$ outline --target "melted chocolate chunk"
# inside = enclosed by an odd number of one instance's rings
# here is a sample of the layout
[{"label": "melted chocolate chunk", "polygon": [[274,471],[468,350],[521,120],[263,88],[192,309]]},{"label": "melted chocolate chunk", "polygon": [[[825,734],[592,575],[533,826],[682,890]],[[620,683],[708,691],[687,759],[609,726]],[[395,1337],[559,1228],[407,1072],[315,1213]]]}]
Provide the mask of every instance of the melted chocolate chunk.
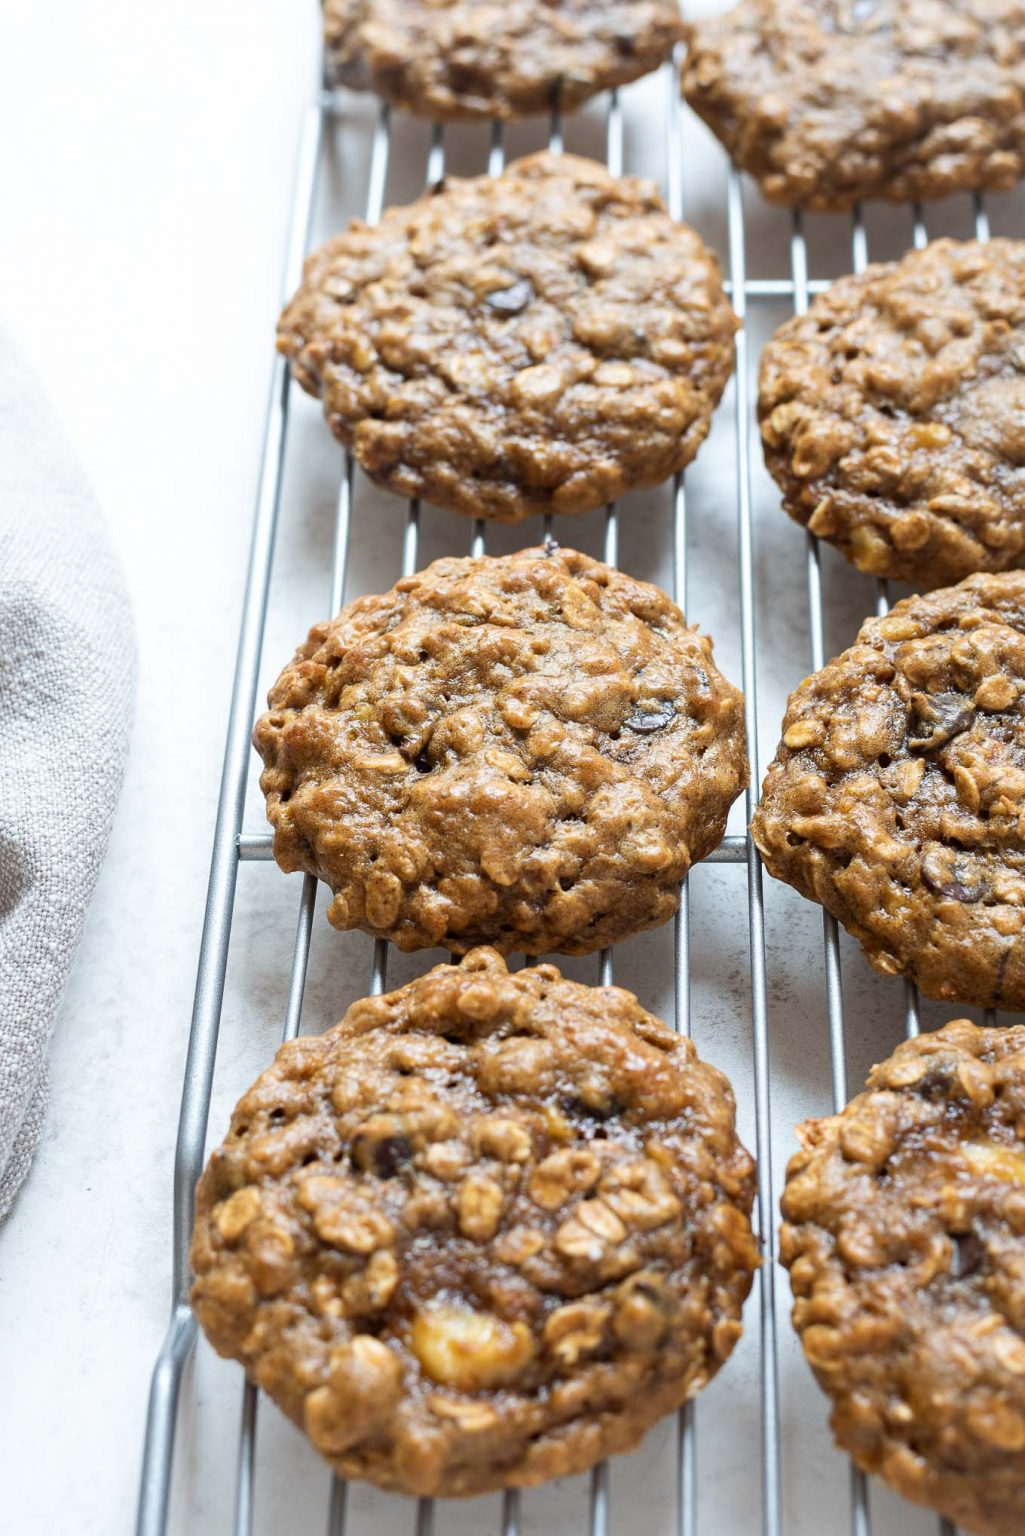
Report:
[{"label": "melted chocolate chunk", "polygon": [[521,278],[507,288],[494,291],[488,294],[485,301],[489,308],[503,315],[513,316],[522,312],[535,296],[535,291],[529,279]]},{"label": "melted chocolate chunk", "polygon": [[915,693],[912,699],[912,708],[915,720],[919,727],[919,734],[909,738],[908,747],[913,751],[935,751],[949,743],[953,738],[970,727],[975,717],[973,708],[967,707],[963,695],[955,693],[930,695]]},{"label": "melted chocolate chunk", "polygon": [[975,1232],[955,1235],[952,1240],[953,1246],[951,1265],[951,1274],[954,1279],[961,1279],[973,1275],[981,1268],[985,1255],[985,1245]]},{"label": "melted chocolate chunk", "polygon": [[676,712],[674,705],[669,701],[660,701],[654,709],[637,709],[626,718],[625,725],[638,734],[650,734],[663,729],[675,718]]}]

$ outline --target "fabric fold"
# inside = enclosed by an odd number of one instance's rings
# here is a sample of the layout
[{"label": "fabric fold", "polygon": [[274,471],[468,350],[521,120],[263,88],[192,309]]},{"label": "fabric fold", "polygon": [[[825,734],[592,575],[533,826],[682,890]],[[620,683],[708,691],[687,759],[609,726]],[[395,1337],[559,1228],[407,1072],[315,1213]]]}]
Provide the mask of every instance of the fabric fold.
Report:
[{"label": "fabric fold", "polygon": [[43,393],[12,339],[0,330],[0,1221],[7,1214],[37,1146],[47,1107],[47,1047],[106,848],[123,777],[131,722],[135,672],[134,626],[124,580],[85,477]]}]

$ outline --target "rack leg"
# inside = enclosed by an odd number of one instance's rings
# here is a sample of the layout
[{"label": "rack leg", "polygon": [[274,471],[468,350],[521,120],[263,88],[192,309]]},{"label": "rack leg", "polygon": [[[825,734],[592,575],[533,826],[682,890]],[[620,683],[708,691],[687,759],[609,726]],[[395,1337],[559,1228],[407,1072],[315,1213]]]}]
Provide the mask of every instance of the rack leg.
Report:
[{"label": "rack leg", "polygon": [[160,1536],[164,1529],[172,1469],[178,1404],[182,1373],[194,1346],[197,1328],[195,1319],[188,1305],[180,1302],[175,1308],[153,1372],[149,1397],[136,1531],[136,1536]]}]

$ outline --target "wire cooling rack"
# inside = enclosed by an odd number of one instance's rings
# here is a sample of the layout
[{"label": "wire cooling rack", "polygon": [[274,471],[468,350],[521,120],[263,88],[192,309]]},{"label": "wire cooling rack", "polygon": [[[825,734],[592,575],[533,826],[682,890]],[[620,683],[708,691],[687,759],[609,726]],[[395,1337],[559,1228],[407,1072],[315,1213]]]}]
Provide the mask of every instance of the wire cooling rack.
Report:
[{"label": "wire cooling rack", "polygon": [[[197,1336],[187,1299],[195,1184],[203,1163],[240,866],[271,859],[271,836],[243,828],[254,716],[279,522],[291,388],[287,364],[275,359],[246,581],[174,1166],[173,1285],[171,1317],[151,1381],[137,1528],[138,1536],[162,1536],[168,1526],[182,1383]],[[780,1350],[775,1264],[776,1192],[772,1164],[766,934],[762,869],[750,838],[731,834],[707,862],[740,866],[733,878],[744,884],[749,962],[748,1019],[755,1150],[758,1161],[756,1217],[764,1259],[745,1321],[758,1335],[759,1424],[747,1456],[759,1458],[760,1474],[749,1531],[778,1536],[786,1530],[781,1467]],[[753,352],[748,325],[737,332],[732,471],[739,606],[739,645],[751,774],[745,822],[754,810],[760,782],[755,558],[753,544]],[[801,313],[828,281],[809,277],[809,246],[801,214],[786,215],[789,272],[784,276],[750,276],[745,205],[753,196],[720,155],[725,194],[722,225],[727,287],[740,321],[750,321],[753,305]],[[282,290],[287,298],[299,283],[324,164],[336,148],[348,166],[354,156],[341,145],[354,99],[324,89],[303,120]],[[672,1451],[671,1529],[680,1536],[723,1527],[699,1508],[696,1422],[702,1400],[681,1410]],[[840,940],[835,920],[823,913],[822,948],[833,1106],[841,1106],[848,1097]],[[226,1529],[249,1536],[257,1522],[256,1496],[258,1392],[247,1383],[241,1401],[233,1512]],[[661,72],[664,192],[672,216],[683,217],[685,176],[678,57]],[[352,461],[346,456],[336,495],[329,609],[335,613],[345,600],[351,538],[361,493]],[[317,881],[306,875],[302,885],[287,991],[283,1037],[299,1033],[317,896]],[[372,125],[363,217],[372,224],[382,215],[393,157],[392,117],[382,104]],[[816,669],[825,661],[828,610],[823,600],[823,559],[817,541],[809,534],[806,547],[807,661]],[[688,1034],[691,1026],[691,898],[685,881],[673,934],[675,1027]],[[682,473],[667,488],[673,596],[685,609],[688,592],[688,505]],[[848,1503],[822,1512],[830,1531],[870,1536],[872,1528],[866,1479],[852,1468]],[[605,1463],[592,1471],[579,1527],[593,1536],[611,1536],[610,1472]],[[613,174],[624,169],[624,111],[615,91],[602,104],[605,159]],[[335,1478],[328,1483],[321,1526],[330,1536],[352,1531],[346,1486]],[[401,534],[401,572],[412,573],[420,562],[421,508],[412,501]],[[499,1536],[521,1536],[529,1494],[506,1493],[496,1514]],[[850,220],[849,267],[858,272],[869,260],[867,222],[858,208]],[[446,133],[435,125],[426,144],[426,185],[439,181],[446,169]],[[482,171],[498,175],[506,160],[506,131],[491,124]],[[603,557],[612,565],[619,557],[620,511],[610,504],[604,516]],[[385,988],[389,948],[376,940],[369,961],[369,991],[377,994]],[[433,1536],[437,1513],[432,1501],[420,1501],[410,1517],[415,1536]],[[904,244],[924,245],[928,237],[922,209],[916,206],[900,215],[910,222]],[[919,999],[909,986],[903,1004],[904,1029],[910,1036],[920,1029]],[[969,232],[988,239],[989,219],[981,198],[975,198]],[[548,148],[563,149],[563,124],[556,105],[548,123]],[[481,520],[468,525],[472,554],[485,553],[487,529]],[[599,956],[599,980],[611,984],[616,966],[611,950]],[[627,1531],[652,1530],[644,1510],[630,1510]],[[877,583],[873,603],[883,613],[890,602],[886,583]],[[567,543],[578,543],[564,518],[555,529]],[[234,1098],[248,1085],[248,1076],[235,1084]]]}]

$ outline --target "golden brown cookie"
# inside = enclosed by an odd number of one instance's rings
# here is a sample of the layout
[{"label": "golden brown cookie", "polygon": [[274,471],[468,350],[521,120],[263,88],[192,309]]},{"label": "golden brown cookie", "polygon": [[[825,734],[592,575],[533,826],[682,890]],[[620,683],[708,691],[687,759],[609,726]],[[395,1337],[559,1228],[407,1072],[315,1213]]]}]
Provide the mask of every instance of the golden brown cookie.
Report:
[{"label": "golden brown cookie", "polygon": [[339,929],[360,928],[409,950],[439,944],[459,952],[481,942],[531,952],[588,953],[669,918],[678,907],[680,879],[722,838],[728,810],[747,780],[742,697],[713,666],[711,646],[661,590],[555,544],[503,557],[443,558],[383,595],[355,600],[332,622],[315,627],[274,687],[253,739],[266,764],[261,780],[281,868],[317,874],[335,892],[328,916]]},{"label": "golden brown cookie", "polygon": [[516,118],[547,111],[556,101],[562,109],[572,109],[602,90],[623,85],[659,67],[684,33],[676,0],[324,0],[325,43],[329,73],[335,84],[373,91],[391,103],[433,120]]},{"label": "golden brown cookie", "polygon": [[607,1455],[633,1448],[653,1422],[699,1391],[729,1355],[740,1333],[740,1312],[759,1259],[750,1226],[754,1165],[734,1134],[734,1098],[725,1078],[621,989],[582,987],[546,964],[510,975],[496,953],[485,948],[382,997],[362,1000],[324,1036],[290,1042],[237,1105],[229,1133],[200,1180],[192,1254],[194,1311],[216,1350],[243,1363],[248,1373],[306,1433],[339,1474],[417,1495],[473,1494],[579,1472]]},{"label": "golden brown cookie", "polygon": [[670,219],[651,182],[614,177],[592,160],[544,153],[516,162],[501,177],[446,181],[408,207],[390,209],[377,227],[356,222],[308,259],[302,286],[280,317],[278,343],[303,387],[322,400],[329,425],[374,481],[405,497],[421,497],[462,513],[513,523],[535,512],[586,512],[633,488],[656,485],[690,462],[703,440],[733,366],[735,317],[724,295],[716,259],[693,230]]},{"label": "golden brown cookie", "polygon": [[903,1044],[869,1075],[868,1087],[837,1116],[807,1122],[797,1131],[803,1148],[791,1161],[782,1202],[781,1261],[790,1269],[794,1323],[819,1383],[833,1400],[832,1427],[838,1442],[866,1472],[879,1473],[904,1495],[985,1536],[1019,1536],[1025,1521],[1025,1028],[983,1029],[963,1019]]},{"label": "golden brown cookie", "polygon": [[743,0],[729,12],[693,24],[682,88],[688,102],[724,144],[737,164],[756,178],[768,199],[813,209],[840,209],[872,196],[901,201],[939,197],[962,189],[1007,189],[1020,178],[1025,162],[1025,5],[1019,0]]},{"label": "golden brown cookie", "polygon": [[999,239],[984,243],[940,240],[891,264],[872,266],[864,275],[844,277],[778,331],[762,354],[759,412],[767,466],[783,492],[785,510],[796,520],[835,544],[863,571],[931,587],[981,571],[1020,567],[1025,555],[1025,242]]},{"label": "golden brown cookie", "polygon": [[899,602],[887,617],[865,621],[854,646],[801,684],[789,700],[780,747],[765,779],[762,803],[752,823],[752,834],[770,872],[827,908],[861,942],[870,963],[884,974],[905,974],[929,997],[1015,1009],[1025,1006],[1025,573],[974,576],[955,587]]}]

